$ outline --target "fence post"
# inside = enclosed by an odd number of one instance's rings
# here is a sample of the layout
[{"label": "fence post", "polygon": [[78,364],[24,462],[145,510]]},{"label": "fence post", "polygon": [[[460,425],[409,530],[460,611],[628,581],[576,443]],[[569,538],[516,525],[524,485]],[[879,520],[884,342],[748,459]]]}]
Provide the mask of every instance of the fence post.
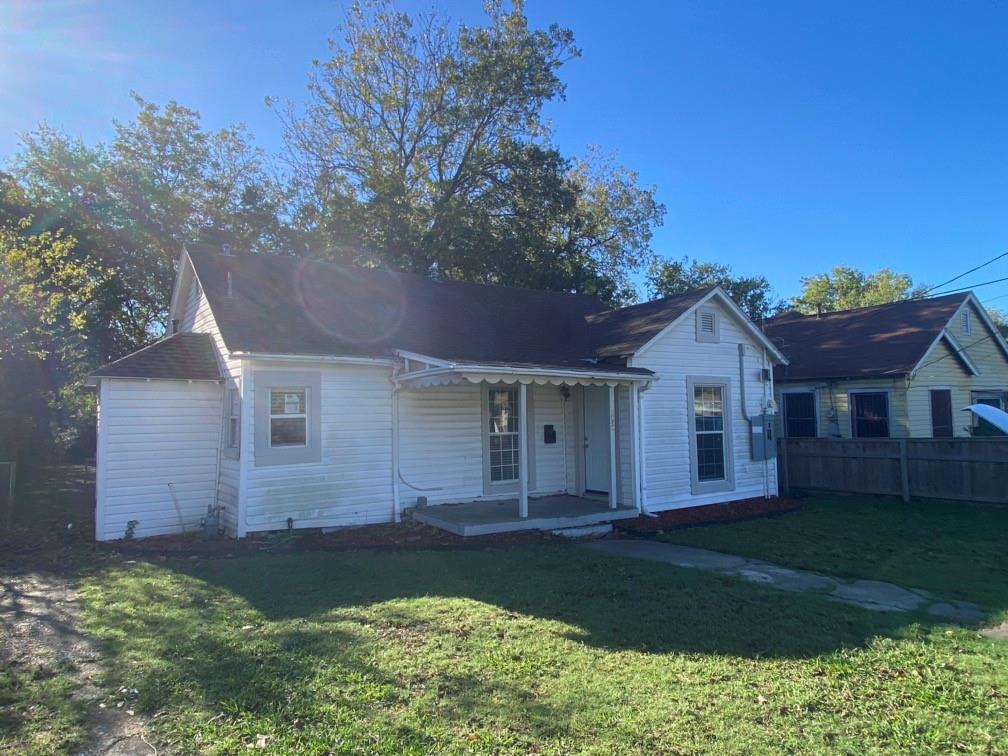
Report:
[{"label": "fence post", "polygon": [[906,502],[910,501],[909,473],[907,440],[901,437],[899,440],[900,464],[902,501]]},{"label": "fence post", "polygon": [[779,462],[777,471],[778,485],[778,491],[779,495],[790,496],[790,490],[789,471],[787,453],[787,440],[784,436],[777,440],[779,450],[778,457]]}]

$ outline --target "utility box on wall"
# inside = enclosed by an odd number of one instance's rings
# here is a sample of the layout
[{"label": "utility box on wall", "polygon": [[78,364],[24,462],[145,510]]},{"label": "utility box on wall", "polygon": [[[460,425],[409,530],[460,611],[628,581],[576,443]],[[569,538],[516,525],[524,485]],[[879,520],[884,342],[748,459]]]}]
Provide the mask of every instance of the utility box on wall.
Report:
[{"label": "utility box on wall", "polygon": [[776,458],[775,416],[767,414],[753,416],[750,420],[751,434],[751,455],[753,460],[762,461]]}]

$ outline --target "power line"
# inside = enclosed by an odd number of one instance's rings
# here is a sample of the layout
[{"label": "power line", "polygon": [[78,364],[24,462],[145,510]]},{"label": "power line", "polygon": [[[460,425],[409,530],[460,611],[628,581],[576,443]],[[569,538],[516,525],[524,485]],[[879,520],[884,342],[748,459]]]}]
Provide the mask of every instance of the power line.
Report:
[{"label": "power line", "polygon": [[927,295],[930,292],[943,287],[960,279],[1005,257],[1008,257],[1008,250],[983,263],[940,284],[932,286],[924,290],[921,296]]},{"label": "power line", "polygon": [[926,363],[917,368],[917,372],[927,367],[950,357],[959,355],[965,352],[967,348],[970,348],[984,342],[995,338],[993,333],[969,344],[953,350],[950,353],[937,358]]},{"label": "power line", "polygon": [[934,287],[913,298],[918,299],[942,296],[959,292],[972,290],[972,289],[990,285],[1001,282],[1008,281],[1008,277],[1004,277],[988,281],[979,283],[968,286],[951,289],[947,291],[930,294],[928,292],[932,291]]}]

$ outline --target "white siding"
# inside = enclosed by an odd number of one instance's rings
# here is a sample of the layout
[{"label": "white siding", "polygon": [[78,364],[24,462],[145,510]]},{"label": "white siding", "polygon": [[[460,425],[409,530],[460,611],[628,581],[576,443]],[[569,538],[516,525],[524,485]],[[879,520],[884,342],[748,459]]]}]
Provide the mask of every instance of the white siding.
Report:
[{"label": "white siding", "polygon": [[480,385],[465,383],[456,385],[401,392],[399,400],[400,424],[400,468],[404,482],[400,487],[403,507],[414,506],[417,496],[426,496],[431,504],[478,499],[483,495],[482,423]]},{"label": "white siding", "polygon": [[[567,489],[567,459],[573,436],[567,425],[567,415],[565,404],[570,404],[570,399],[565,400],[558,386],[533,384],[530,388],[533,414],[532,422],[534,442],[533,447],[535,466],[535,482],[533,493],[556,493]],[[555,444],[544,444],[544,428],[546,424],[553,425],[557,436]]]},{"label": "white siding", "polygon": [[[199,382],[102,379],[100,417],[100,467],[97,497],[96,536],[100,541],[124,537],[128,521],[138,520],[134,535],[141,537],[167,534],[196,529],[214,500],[220,432],[221,387],[215,383]],[[172,501],[172,488],[179,507]]]},{"label": "white siding", "polygon": [[[748,411],[752,415],[758,413],[764,392],[771,388],[760,379],[762,347],[745,332],[724,307],[717,305],[720,313],[720,343],[697,342],[694,318],[686,317],[645,350],[633,358],[632,365],[654,370],[659,378],[642,395],[642,402],[646,460],[646,506],[652,511],[723,502],[763,495],[765,470],[770,493],[776,495],[776,463],[751,461],[748,424],[742,416],[739,387],[738,343],[748,345],[745,366]],[[723,378],[730,384],[732,437],[730,449],[734,459],[735,490],[699,495],[691,493],[691,458],[689,440],[692,399],[687,396],[687,376],[715,376]]]},{"label": "white siding", "polygon": [[[387,368],[360,366],[311,366],[302,362],[292,369],[289,364],[251,362],[244,378],[247,411],[243,419],[243,451],[246,468],[242,494],[244,525],[247,532],[286,528],[287,518],[293,518],[295,527],[318,527],[391,521],[393,516],[391,443],[391,371]],[[254,459],[254,371],[259,370],[277,371],[285,369],[318,370],[321,374],[321,463],[257,466]]]},{"label": "white siding", "polygon": [[[241,396],[241,361],[229,359],[229,353],[212,312],[208,300],[195,276],[191,263],[187,258],[183,260],[183,270],[178,274],[182,277],[182,288],[180,294],[179,330],[184,332],[207,333],[213,338],[222,372],[227,377],[226,388],[237,388]],[[239,514],[240,463],[235,455],[225,452],[222,456],[219,474],[218,503],[222,508],[221,518],[226,533],[237,534]],[[220,411],[221,424],[225,422],[224,415],[226,396],[224,391]],[[242,421],[243,426],[249,422],[243,416]],[[226,443],[226,439],[222,438],[222,443]]]}]

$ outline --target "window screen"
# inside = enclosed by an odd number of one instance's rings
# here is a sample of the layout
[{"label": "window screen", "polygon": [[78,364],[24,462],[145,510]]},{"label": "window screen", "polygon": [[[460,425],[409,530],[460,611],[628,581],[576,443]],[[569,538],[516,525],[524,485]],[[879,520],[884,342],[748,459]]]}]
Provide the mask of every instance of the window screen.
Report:
[{"label": "window screen", "polygon": [[489,388],[488,395],[490,478],[491,482],[509,482],[517,480],[519,476],[519,468],[517,402],[517,388]]},{"label": "window screen", "polygon": [[307,418],[308,390],[305,386],[295,388],[271,389],[270,394],[269,442],[272,447],[307,446]]},{"label": "window screen", "polygon": [[783,393],[783,405],[786,436],[794,438],[813,438],[817,436],[816,396],[814,392]]},{"label": "window screen", "polygon": [[888,395],[884,392],[851,393],[852,415],[852,429],[854,437],[863,438],[884,438],[889,437],[889,418]]},{"label": "window screen", "polygon": [[720,480],[725,480],[725,455],[723,387],[718,385],[695,385],[694,390],[694,430],[696,438],[696,446],[697,480],[701,482]]}]

